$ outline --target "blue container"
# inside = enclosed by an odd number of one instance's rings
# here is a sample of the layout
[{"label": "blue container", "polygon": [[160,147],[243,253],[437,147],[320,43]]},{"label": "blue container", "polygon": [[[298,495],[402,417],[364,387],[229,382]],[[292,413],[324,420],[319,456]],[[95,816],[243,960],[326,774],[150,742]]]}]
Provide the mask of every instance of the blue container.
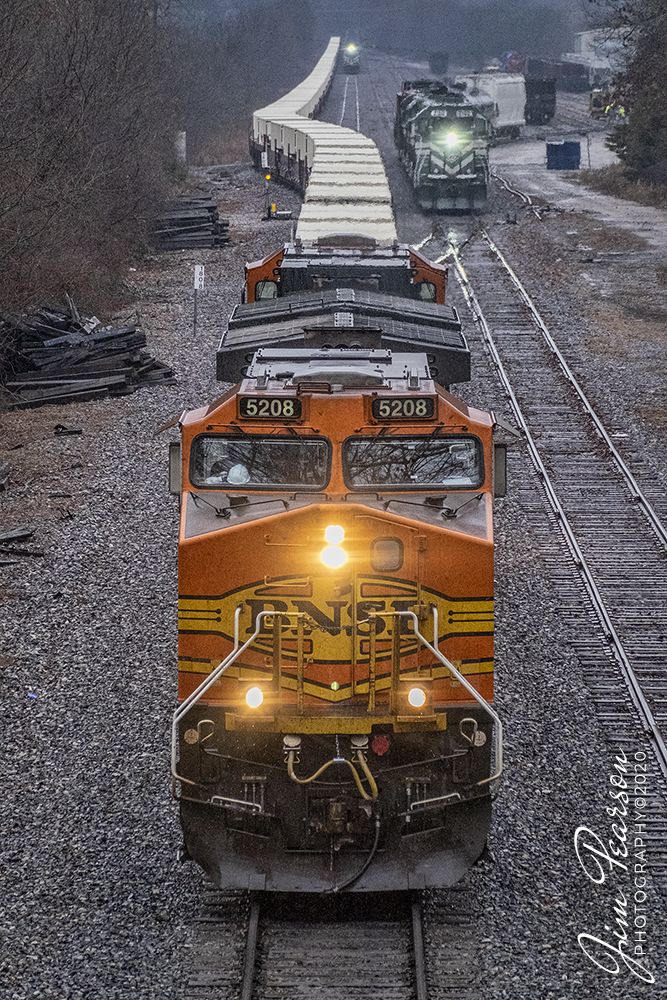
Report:
[{"label": "blue container", "polygon": [[568,141],[563,141],[559,142],[549,142],[546,144],[547,156],[547,170],[574,170],[579,169],[581,156],[581,146],[580,142]]}]

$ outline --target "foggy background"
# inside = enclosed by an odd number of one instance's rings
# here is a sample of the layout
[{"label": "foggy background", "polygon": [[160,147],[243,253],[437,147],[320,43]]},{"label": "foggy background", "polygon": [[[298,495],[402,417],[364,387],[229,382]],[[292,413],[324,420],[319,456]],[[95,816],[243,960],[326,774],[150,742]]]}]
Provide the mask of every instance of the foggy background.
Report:
[{"label": "foggy background", "polygon": [[[556,56],[573,48],[573,33],[586,27],[580,0],[66,0],[2,0],[0,130],[4,138],[0,169],[0,305],[21,304],[35,296],[60,295],[64,289],[99,315],[105,295],[112,299],[130,253],[143,251],[156,209],[187,177],[174,158],[174,134],[186,131],[189,166],[248,161],[248,133],[253,111],[283,95],[309,75],[331,34],[353,37],[363,45],[425,63],[432,52],[448,52],[452,69],[478,69],[507,50],[517,50],[533,56]],[[661,79],[664,45],[659,52]]]},{"label": "foggy background", "polygon": [[[585,0],[292,0],[289,20],[311,27],[313,47],[311,57],[318,55],[318,49],[331,35],[354,36],[364,45],[414,58],[425,58],[432,51],[446,51],[454,61],[473,69],[505,51],[516,50],[537,56],[556,56],[572,50],[574,32],[586,30]],[[262,11],[262,0],[180,0],[181,15],[211,19],[234,18]],[[280,22],[265,5],[256,28],[264,30],[267,12],[277,30]]]},{"label": "foggy background", "polygon": [[587,28],[581,0],[310,0],[320,37],[348,31],[358,35],[363,45],[374,45],[383,50],[417,58],[434,51],[447,51],[453,61],[472,69],[478,68],[493,56],[509,50],[516,50],[537,56],[555,56],[572,49],[573,34]]}]

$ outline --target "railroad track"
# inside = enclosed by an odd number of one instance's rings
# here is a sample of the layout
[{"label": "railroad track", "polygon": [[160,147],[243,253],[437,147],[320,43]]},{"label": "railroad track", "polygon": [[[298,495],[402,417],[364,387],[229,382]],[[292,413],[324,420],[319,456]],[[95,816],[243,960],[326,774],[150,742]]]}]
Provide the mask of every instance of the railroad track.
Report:
[{"label": "railroad track", "polygon": [[[346,76],[345,80],[339,126],[345,126],[346,109],[348,106],[348,90],[353,91],[349,96],[349,113],[348,117],[352,117],[352,121],[347,127],[353,128],[357,131],[360,131],[360,116],[359,97],[358,76]],[[351,78],[353,81],[353,88],[349,87]]]},{"label": "railroad track", "polygon": [[341,894],[335,897],[283,894],[210,892],[206,898],[190,944],[192,959],[185,997],[212,1000],[351,1000],[482,1000],[476,984],[476,923],[469,891],[456,888],[447,891],[430,893],[426,904],[420,894],[394,893],[372,894]]},{"label": "railroad track", "polygon": [[550,210],[551,206],[542,199],[538,199],[520,190],[508,179],[498,173],[495,167],[490,167],[490,175],[510,194],[519,198],[524,205],[530,208],[534,215],[541,221],[543,213]]},{"label": "railroad track", "polygon": [[[662,495],[641,455],[633,451],[624,427],[604,426],[531,299],[496,244],[483,234],[465,245],[464,256],[452,249],[457,276],[476,323],[476,327],[509,398],[515,421],[522,429],[540,487],[519,497],[533,524],[551,577],[561,595],[561,612],[568,620],[573,647],[581,662],[585,680],[610,745],[630,755],[643,750],[649,762],[649,785],[653,794],[648,810],[649,863],[657,885],[667,891],[667,751],[663,736],[667,722],[667,680],[663,669],[667,648],[667,499]],[[545,500],[549,514],[546,523],[542,513]]]}]

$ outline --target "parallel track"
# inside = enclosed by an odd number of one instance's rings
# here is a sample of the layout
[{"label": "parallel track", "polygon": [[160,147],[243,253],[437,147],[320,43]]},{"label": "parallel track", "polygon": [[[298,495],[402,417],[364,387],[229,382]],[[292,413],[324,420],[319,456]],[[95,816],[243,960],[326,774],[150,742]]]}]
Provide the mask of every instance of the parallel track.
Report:
[{"label": "parallel track", "polygon": [[[654,487],[639,455],[621,455],[612,438],[623,429],[606,430],[523,286],[493,242],[487,238],[466,245],[465,268],[457,251],[453,253],[457,276],[528,445],[528,451],[550,511],[549,527],[539,541],[553,579],[560,591],[575,650],[582,662],[586,682],[611,746],[632,753],[644,747],[652,760],[650,820],[651,868],[662,889],[667,889],[667,749],[662,735],[667,724],[667,679],[663,670],[667,648],[667,502]],[[520,498],[529,513],[543,505],[538,492]],[[561,538],[570,560],[564,560]]]},{"label": "parallel track", "polygon": [[188,998],[205,995],[207,1000],[301,1000],[465,1000],[482,1000],[477,988],[475,920],[468,891],[454,889],[431,894],[425,907],[419,894],[341,895],[335,898],[255,893],[209,893],[191,942],[192,966],[186,994]]}]

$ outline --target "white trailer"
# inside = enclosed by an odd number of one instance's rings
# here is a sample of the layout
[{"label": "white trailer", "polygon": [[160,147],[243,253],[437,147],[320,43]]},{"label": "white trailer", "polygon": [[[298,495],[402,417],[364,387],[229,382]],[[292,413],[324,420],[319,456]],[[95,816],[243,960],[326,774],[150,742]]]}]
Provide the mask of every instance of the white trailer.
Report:
[{"label": "white trailer", "polygon": [[524,76],[519,74],[491,73],[475,74],[456,76],[455,84],[465,84],[465,94],[470,101],[479,107],[488,118],[496,135],[516,138],[525,122],[526,89]]}]

